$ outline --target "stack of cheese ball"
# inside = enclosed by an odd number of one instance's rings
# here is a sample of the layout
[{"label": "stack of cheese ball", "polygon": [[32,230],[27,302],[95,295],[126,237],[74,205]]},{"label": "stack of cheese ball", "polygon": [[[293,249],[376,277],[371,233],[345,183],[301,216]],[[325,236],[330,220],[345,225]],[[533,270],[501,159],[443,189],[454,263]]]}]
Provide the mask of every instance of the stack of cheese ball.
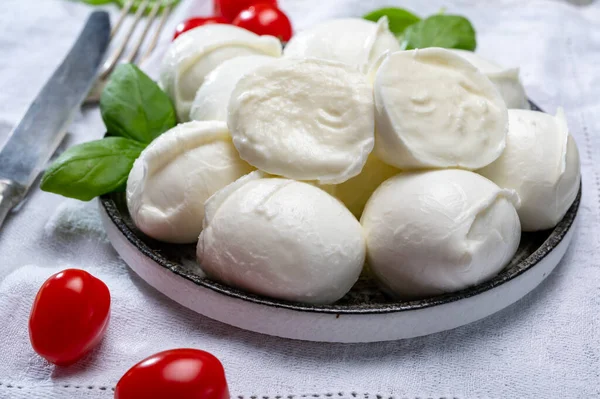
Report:
[{"label": "stack of cheese ball", "polygon": [[181,124],[157,138],[136,161],[128,179],[127,202],[134,223],[148,236],[170,243],[197,243],[198,266],[209,278],[252,293],[296,302],[327,304],[342,298],[357,280],[366,262],[384,291],[397,298],[420,298],[459,290],[491,278],[508,264],[518,247],[522,231],[550,229],[560,221],[578,194],[580,176],[578,152],[561,112],[555,116],[529,110],[517,70],[506,70],[469,52],[432,48],[402,52],[384,17],[377,23],[359,19],[333,19],[294,36],[283,51],[276,37],[260,36],[230,25],[206,25],[184,33],[174,41],[163,62],[160,83],[174,103]]}]

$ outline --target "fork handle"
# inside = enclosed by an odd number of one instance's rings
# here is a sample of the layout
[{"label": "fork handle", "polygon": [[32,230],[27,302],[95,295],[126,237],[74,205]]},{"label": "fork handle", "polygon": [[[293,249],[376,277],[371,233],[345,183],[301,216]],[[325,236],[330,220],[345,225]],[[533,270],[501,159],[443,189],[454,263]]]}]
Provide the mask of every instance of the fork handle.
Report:
[{"label": "fork handle", "polygon": [[6,217],[13,208],[17,206],[24,196],[26,191],[25,188],[11,180],[5,179],[0,179],[0,227],[1,227]]}]

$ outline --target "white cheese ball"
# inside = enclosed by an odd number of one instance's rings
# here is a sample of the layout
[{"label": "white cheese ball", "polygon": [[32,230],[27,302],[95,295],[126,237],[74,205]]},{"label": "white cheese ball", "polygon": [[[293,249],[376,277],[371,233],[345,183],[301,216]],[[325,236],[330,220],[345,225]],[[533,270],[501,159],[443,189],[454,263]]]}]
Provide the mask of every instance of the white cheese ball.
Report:
[{"label": "white cheese ball", "polygon": [[452,49],[451,51],[465,59],[473,65],[489,78],[494,84],[501,94],[506,104],[507,108],[512,109],[529,109],[530,106],[525,93],[525,90],[519,78],[519,68],[505,68],[490,61],[483,58],[474,52],[463,50]]},{"label": "white cheese ball", "polygon": [[502,155],[495,162],[477,172],[493,181],[501,187],[513,189],[520,195],[522,205],[518,211],[523,231],[534,231],[552,228],[561,220],[577,196],[581,180],[579,154],[575,141],[569,133],[566,120],[561,109],[556,117],[541,112],[525,110],[509,110],[509,129],[506,148]]},{"label": "white cheese ball", "polygon": [[231,96],[228,111],[228,123],[235,146],[244,160],[265,172],[299,180],[315,180],[322,184],[340,183],[358,175],[374,145],[374,112],[372,90],[366,76],[346,64],[318,59],[292,59],[280,58],[269,64],[259,67],[239,80]]},{"label": "white cheese ball", "polygon": [[400,169],[443,168],[456,167],[469,170],[481,168],[494,161],[503,152],[508,126],[507,109],[503,99],[491,81],[472,65],[457,55],[447,50],[438,48],[396,52],[384,58],[374,77],[374,94],[376,110],[376,155],[385,162]]},{"label": "white cheese ball", "polygon": [[216,68],[205,78],[204,82],[197,92],[191,108],[190,115],[190,120],[212,120],[227,121],[227,110],[229,101],[232,93],[238,81],[245,75],[251,72],[258,67],[272,62],[275,58],[267,56],[257,55],[251,56],[244,56],[233,58],[224,62]]},{"label": "white cheese ball", "polygon": [[158,240],[174,243],[195,243],[201,231],[204,214],[204,202],[218,190],[254,169],[240,158],[232,143],[225,123],[216,121],[206,122],[195,121],[178,125],[155,139],[141,154],[134,164],[128,178],[126,195],[129,212],[136,226],[147,235]]},{"label": "white cheese ball", "polygon": [[331,193],[341,200],[352,213],[359,219],[368,200],[377,187],[386,180],[396,174],[400,173],[400,170],[384,163],[373,154],[371,154],[368,159],[360,174],[343,183],[336,185]]},{"label": "white cheese ball", "polygon": [[181,35],[172,42],[163,60],[160,71],[160,84],[171,99],[175,107],[179,121],[184,122],[189,120],[190,109],[196,93],[209,73],[226,60],[241,56],[259,54],[277,57],[281,55],[282,49],[280,41],[276,38],[271,36],[259,36],[247,30],[226,24],[210,24],[195,28]]},{"label": "white cheese ball", "polygon": [[252,293],[295,302],[322,304],[332,303],[343,297],[357,280],[364,264],[366,248],[361,225],[338,200],[313,185],[281,178],[262,178],[262,173],[257,171],[241,179],[217,193],[207,201],[205,223],[197,248],[197,256],[203,271],[212,279]]},{"label": "white cheese ball", "polygon": [[397,51],[401,49],[398,40],[389,30],[387,17],[382,17],[377,23],[358,18],[346,18],[329,20],[316,25],[309,29],[295,34],[287,44],[284,50],[284,56],[297,58],[310,57],[332,60],[341,62],[358,67],[362,72],[366,72],[385,51]]},{"label": "white cheese ball", "polygon": [[518,196],[511,190],[502,189],[476,173],[462,170],[449,169],[398,174],[385,182],[376,190],[366,206],[361,219],[367,242],[367,261],[373,273],[387,292],[398,297],[408,299],[426,297],[460,290],[487,280],[504,268],[514,255],[518,247],[521,235],[519,220],[514,204],[518,202]]}]

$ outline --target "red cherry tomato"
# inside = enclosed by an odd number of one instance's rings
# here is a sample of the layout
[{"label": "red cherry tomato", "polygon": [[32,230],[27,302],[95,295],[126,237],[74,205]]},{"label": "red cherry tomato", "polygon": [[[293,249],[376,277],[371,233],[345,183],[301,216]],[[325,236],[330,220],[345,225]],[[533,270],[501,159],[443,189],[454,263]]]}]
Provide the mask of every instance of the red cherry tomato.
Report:
[{"label": "red cherry tomato", "polygon": [[210,24],[219,24],[217,23],[227,24],[229,21],[224,18],[220,16],[214,16],[210,17],[197,17],[188,19],[182,22],[177,25],[173,39],[174,40],[180,35],[185,32],[194,28],[205,25]]},{"label": "red cherry tomato", "polygon": [[229,399],[229,393],[224,370],[220,361],[210,353],[201,350],[191,349],[175,349],[160,352],[145,359],[135,365],[125,373],[119,381],[115,389],[114,399],[163,399],[167,398],[188,399]]},{"label": "red cherry tomato", "polygon": [[289,41],[292,35],[292,27],[289,19],[280,9],[270,4],[260,3],[249,7],[241,12],[234,20],[232,24],[246,29],[260,35],[271,35],[276,37],[285,42]]},{"label": "red cherry tomato", "polygon": [[230,22],[234,20],[239,13],[250,6],[259,3],[266,3],[272,5],[273,7],[277,7],[277,0],[214,0],[214,14],[223,16],[225,18]]},{"label": "red cherry tomato", "polygon": [[52,276],[44,282],[37,294],[31,312],[29,322],[29,330],[30,340],[34,350],[48,361],[57,365],[68,365],[77,361],[100,342],[108,325],[110,309],[110,292],[104,283],[87,272],[79,269],[66,269]]}]

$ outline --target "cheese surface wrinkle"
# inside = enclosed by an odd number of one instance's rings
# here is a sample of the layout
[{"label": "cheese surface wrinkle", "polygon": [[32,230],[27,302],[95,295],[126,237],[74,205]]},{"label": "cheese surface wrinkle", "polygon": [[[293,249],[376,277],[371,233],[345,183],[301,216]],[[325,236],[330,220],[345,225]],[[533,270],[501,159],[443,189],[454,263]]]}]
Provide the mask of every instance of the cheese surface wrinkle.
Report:
[{"label": "cheese surface wrinkle", "polygon": [[284,56],[293,58],[312,57],[341,62],[358,67],[362,72],[366,72],[373,63],[386,51],[399,51],[401,47],[395,36],[389,31],[387,17],[382,17],[377,23],[357,18],[345,18],[326,21],[304,31],[296,33],[284,48]]},{"label": "cheese surface wrinkle", "polygon": [[534,231],[552,228],[562,219],[575,199],[579,190],[581,177],[579,153],[575,141],[569,133],[564,113],[561,108],[556,116],[536,111],[522,110],[509,110],[509,130],[506,149],[498,160],[478,172],[502,187],[513,189],[519,194],[522,204],[518,211],[523,231]]},{"label": "cheese surface wrinkle", "polygon": [[160,85],[170,97],[175,107],[179,121],[184,122],[189,120],[190,109],[197,91],[203,83],[206,76],[223,62],[229,59],[241,56],[258,54],[279,57],[282,51],[281,43],[277,38],[270,36],[259,36],[247,30],[230,25],[222,24],[211,24],[195,28],[182,34],[172,42],[161,64],[160,77]]},{"label": "cheese surface wrinkle", "polygon": [[448,169],[398,174],[384,182],[375,192],[367,204],[361,219],[367,241],[368,263],[372,271],[387,292],[401,298],[421,298],[459,290],[478,284],[491,278],[507,265],[514,255],[519,245],[521,230],[515,206],[519,204],[518,197],[513,190],[502,189],[476,173],[462,170]]},{"label": "cheese surface wrinkle", "polygon": [[197,247],[197,256],[201,268],[212,279],[255,294],[286,300],[305,303],[324,304],[332,303],[343,297],[357,280],[364,264],[366,248],[361,226],[349,211],[336,199],[317,187],[303,182],[279,178],[263,178],[264,173],[256,171],[219,191],[207,201],[205,223]]},{"label": "cheese surface wrinkle", "polygon": [[134,222],[139,229],[150,237],[166,242],[179,243],[195,243],[201,231],[204,214],[204,202],[218,190],[254,169],[240,158],[232,143],[225,123],[216,121],[204,122],[193,121],[179,125],[158,137],[146,148],[135,162],[128,178],[126,195],[128,208]]},{"label": "cheese surface wrinkle", "polygon": [[449,168],[476,169],[487,165],[495,160],[503,152],[508,126],[507,108],[500,94],[491,81],[472,65],[457,55],[447,50],[438,48],[430,48],[421,50],[402,51],[390,54],[381,61],[379,69],[374,73],[374,94],[376,110],[376,155],[385,162],[400,169]]},{"label": "cheese surface wrinkle", "polygon": [[347,64],[317,59],[294,59],[280,58],[269,64],[259,67],[239,80],[231,96],[228,109],[228,123],[234,143],[242,158],[252,165],[268,173],[298,180],[315,180],[322,184],[341,183],[360,173],[374,145],[374,111],[372,89],[365,76]]}]

